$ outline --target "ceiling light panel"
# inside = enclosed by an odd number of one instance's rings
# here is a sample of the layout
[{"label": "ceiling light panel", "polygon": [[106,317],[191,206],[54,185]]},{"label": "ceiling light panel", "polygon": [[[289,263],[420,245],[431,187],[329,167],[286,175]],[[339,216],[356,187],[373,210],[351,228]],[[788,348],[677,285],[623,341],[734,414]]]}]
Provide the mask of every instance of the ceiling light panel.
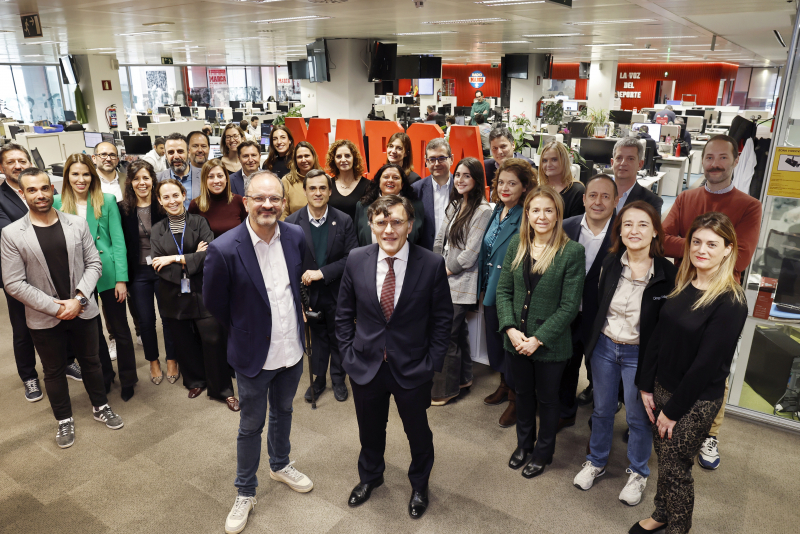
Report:
[{"label": "ceiling light panel", "polygon": [[292,17],[273,19],[255,20],[250,22],[261,24],[273,24],[282,23],[301,22],[305,22],[309,21],[329,19],[334,18],[327,16],[321,16],[311,15],[309,16]]},{"label": "ceiling light panel", "polygon": [[394,33],[391,35],[400,36],[414,36],[423,35],[446,34],[452,34],[458,32],[452,31],[432,31],[428,32],[414,32],[398,33]]},{"label": "ceiling light panel", "polygon": [[504,18],[481,18],[477,19],[463,19],[459,20],[439,21],[425,21],[421,24],[432,25],[438,25],[461,24],[482,24],[498,22],[505,22],[509,20]]},{"label": "ceiling light panel", "polygon": [[545,38],[560,37],[581,36],[585,34],[579,33],[555,33],[553,34],[540,34],[522,35],[522,37],[531,38]]},{"label": "ceiling light panel", "polygon": [[654,19],[621,19],[617,20],[594,21],[576,22],[568,22],[563,24],[568,25],[579,26],[590,25],[597,25],[620,24],[636,23],[653,22],[657,21]]},{"label": "ceiling light panel", "polygon": [[696,38],[699,36],[654,36],[650,37],[637,37],[636,40],[653,40],[674,39],[683,39]]}]

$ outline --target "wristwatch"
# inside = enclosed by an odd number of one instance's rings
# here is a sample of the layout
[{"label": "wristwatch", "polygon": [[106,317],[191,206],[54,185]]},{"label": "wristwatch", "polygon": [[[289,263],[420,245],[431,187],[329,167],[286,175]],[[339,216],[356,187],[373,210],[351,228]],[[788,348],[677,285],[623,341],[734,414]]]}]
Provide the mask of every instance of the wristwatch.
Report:
[{"label": "wristwatch", "polygon": [[89,301],[88,300],[85,296],[79,294],[74,297],[79,303],[82,307],[83,307],[87,305]]}]

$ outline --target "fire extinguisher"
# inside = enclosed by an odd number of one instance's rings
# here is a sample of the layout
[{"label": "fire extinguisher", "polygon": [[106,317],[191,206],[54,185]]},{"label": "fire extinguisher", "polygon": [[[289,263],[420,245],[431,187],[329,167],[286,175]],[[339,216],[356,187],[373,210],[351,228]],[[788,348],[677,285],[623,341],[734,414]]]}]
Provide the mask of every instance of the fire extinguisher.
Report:
[{"label": "fire extinguisher", "polygon": [[437,92],[437,102],[440,102],[441,100],[442,95],[442,91],[440,88]]},{"label": "fire extinguisher", "polygon": [[116,106],[112,104],[106,108],[105,113],[106,118],[109,128],[116,128],[118,127]]}]

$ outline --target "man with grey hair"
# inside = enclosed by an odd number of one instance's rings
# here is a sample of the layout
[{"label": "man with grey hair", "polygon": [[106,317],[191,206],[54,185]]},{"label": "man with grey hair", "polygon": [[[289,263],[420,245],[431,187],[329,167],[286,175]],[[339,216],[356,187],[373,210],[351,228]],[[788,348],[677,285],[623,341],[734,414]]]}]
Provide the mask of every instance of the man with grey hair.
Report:
[{"label": "man with grey hair", "polygon": [[638,140],[634,137],[623,137],[614,145],[612,162],[614,176],[619,195],[616,209],[618,213],[624,205],[638,200],[642,200],[652,205],[660,215],[663,203],[663,199],[651,191],[638,184],[637,179],[637,172],[644,166],[645,150],[645,142]]},{"label": "man with grey hair", "polygon": [[488,139],[490,152],[491,157],[484,160],[484,168],[486,184],[491,187],[495,176],[496,171],[505,159],[513,157],[522,159],[526,161],[535,169],[537,168],[532,160],[514,151],[515,143],[513,135],[509,129],[505,126],[498,126],[490,131]]},{"label": "man with grey hair", "polygon": [[438,233],[445,216],[445,212],[453,186],[453,182],[450,168],[453,162],[451,148],[448,142],[443,138],[435,138],[426,145],[426,166],[432,174],[415,183],[411,186],[424,206],[424,220],[417,223],[422,225],[418,244],[428,250],[432,250],[435,238]]}]

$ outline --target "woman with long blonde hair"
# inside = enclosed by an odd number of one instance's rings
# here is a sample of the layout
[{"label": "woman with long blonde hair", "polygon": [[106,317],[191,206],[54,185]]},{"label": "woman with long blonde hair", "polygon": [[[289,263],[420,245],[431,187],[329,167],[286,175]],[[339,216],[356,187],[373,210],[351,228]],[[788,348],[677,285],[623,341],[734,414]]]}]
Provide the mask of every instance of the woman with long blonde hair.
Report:
[{"label": "woman with long blonde hair", "polygon": [[655,510],[649,518],[633,525],[629,532],[636,534],[663,530],[667,523],[669,534],[686,533],[691,529],[694,498],[692,466],[725,399],[724,392],[732,361],[747,315],[747,305],[743,291],[734,274],[737,255],[737,238],[733,224],[725,214],[710,212],[696,217],[687,234],[682,262],[677,275],[675,285],[660,313],[658,323],[647,348],[638,385],[647,414],[653,426],[654,448],[658,458],[658,484],[655,499]]},{"label": "woman with long blonde hair", "polygon": [[585,187],[581,182],[574,181],[571,170],[571,162],[568,150],[564,144],[557,141],[551,141],[542,148],[538,173],[538,182],[542,185],[549,185],[559,192],[564,202],[564,219],[585,213],[583,198]]},{"label": "woman with long blonde hair", "polygon": [[[572,353],[570,326],[579,311],[585,275],[585,251],[583,246],[569,239],[563,229],[564,204],[558,192],[546,184],[529,192],[525,200],[520,233],[512,238],[505,257],[497,289],[496,303],[500,330],[506,334],[505,348],[511,355],[511,368],[516,386],[517,424],[517,447],[509,461],[509,467],[516,469],[526,465],[521,474],[527,478],[538,476],[552,460],[560,411],[559,390],[561,376]],[[537,406],[540,422],[538,437],[536,430]]]}]

